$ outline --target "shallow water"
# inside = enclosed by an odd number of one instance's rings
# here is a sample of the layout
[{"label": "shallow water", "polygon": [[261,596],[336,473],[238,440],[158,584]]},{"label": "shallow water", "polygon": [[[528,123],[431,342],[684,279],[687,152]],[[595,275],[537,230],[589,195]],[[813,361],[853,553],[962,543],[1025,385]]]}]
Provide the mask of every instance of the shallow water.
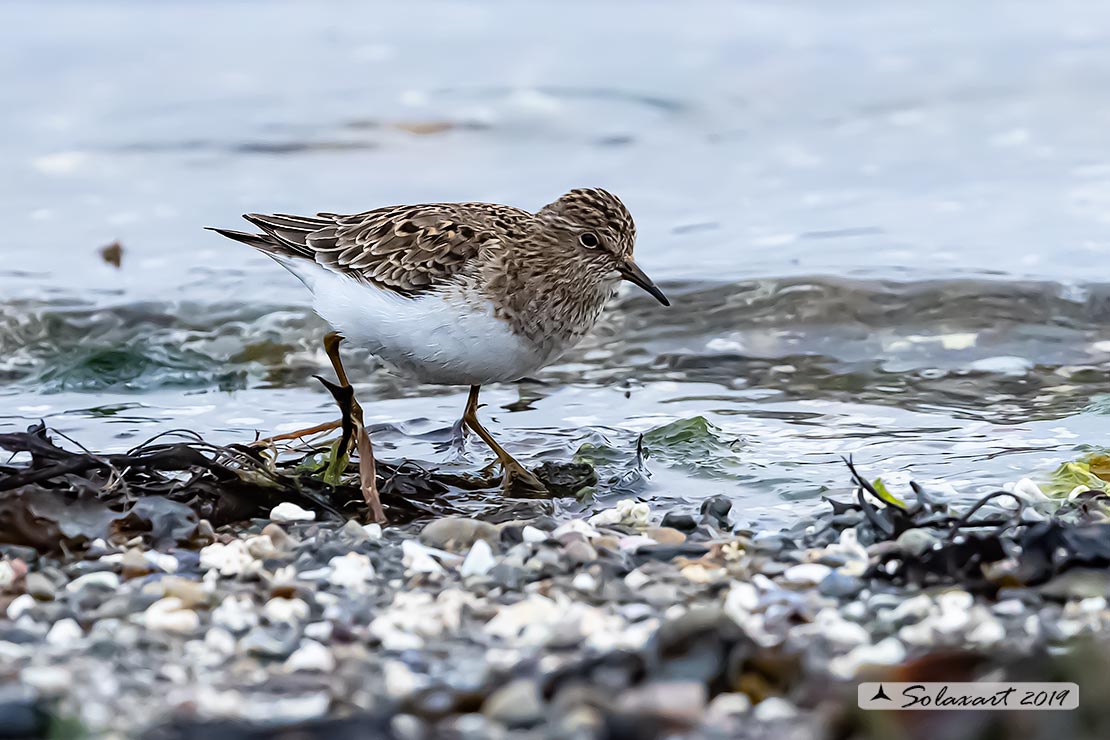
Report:
[{"label": "shallow water", "polygon": [[[719,430],[692,447],[657,450],[645,460],[651,478],[603,486],[601,494],[686,502],[723,492],[754,522],[787,520],[848,480],[840,456],[852,455],[868,473],[949,484],[969,494],[1053,465],[1084,443],[1103,443],[1110,357],[1110,290],[1103,275],[1110,248],[1110,9],[1087,3],[932,4],[919,8],[876,3],[621,3],[265,3],[6,3],[0,62],[11,113],[0,118],[0,213],[0,432],[43,419],[92,448],[124,448],[161,430],[188,427],[225,442],[332,419],[330,400],[310,376],[327,367],[317,343],[324,330],[297,281],[267,259],[200,229],[206,225],[234,226],[241,211],[359,210],[396,202],[490,199],[536,209],[570,187],[599,184],[620,194],[638,220],[638,260],[672,297],[671,310],[627,292],[587,342],[532,382],[484,390],[491,426],[529,460],[568,459],[585,444],[613,447],[613,475],[633,460],[639,432],[701,415]],[[414,385],[365,361],[351,363],[384,455],[444,461],[440,432],[462,412],[463,391]],[[105,263],[98,250],[116,239],[124,246],[120,270]],[[472,443],[465,454],[478,466],[486,453]]]}]

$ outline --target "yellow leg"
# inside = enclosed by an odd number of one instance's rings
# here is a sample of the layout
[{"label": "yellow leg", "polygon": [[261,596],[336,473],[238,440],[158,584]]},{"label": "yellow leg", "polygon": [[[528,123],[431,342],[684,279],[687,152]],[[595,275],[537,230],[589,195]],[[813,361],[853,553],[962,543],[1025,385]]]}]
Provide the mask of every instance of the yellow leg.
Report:
[{"label": "yellow leg", "polygon": [[[372,521],[382,523],[387,522],[381,503],[376,481],[376,468],[370,438],[365,429],[362,410],[352,392],[351,400],[350,417],[359,458],[360,487],[370,511]],[[341,388],[351,388],[342,363],[339,350],[343,337],[336,332],[329,332],[324,339],[325,352],[331,361]],[[347,450],[338,450],[338,454],[343,455]]]},{"label": "yellow leg", "polygon": [[498,444],[489,431],[482,426],[477,417],[478,401],[480,386],[474,384],[470,389],[467,403],[463,417],[463,423],[477,434],[495,454],[503,469],[503,488],[507,490],[516,486],[538,492],[545,492],[546,488],[539,479],[529,471]]}]

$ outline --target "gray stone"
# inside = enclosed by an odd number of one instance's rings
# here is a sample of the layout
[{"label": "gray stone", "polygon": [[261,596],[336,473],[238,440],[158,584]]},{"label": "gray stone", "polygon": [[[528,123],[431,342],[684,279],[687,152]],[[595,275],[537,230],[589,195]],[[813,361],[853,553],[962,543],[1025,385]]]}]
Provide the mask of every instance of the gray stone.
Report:
[{"label": "gray stone", "polygon": [[1042,594],[1051,598],[1060,599],[1081,599],[1095,597],[1110,597],[1110,576],[1105,571],[1086,568],[1074,568],[1054,578],[1036,589]]},{"label": "gray stone", "polygon": [[540,547],[536,552],[534,556],[527,560],[526,565],[529,569],[536,570],[540,570],[547,566],[556,566],[560,564],[562,559],[560,552],[552,547]]},{"label": "gray stone", "polygon": [[39,600],[53,600],[57,591],[55,584],[46,576],[42,573],[32,571],[25,576],[25,591],[34,597]]},{"label": "gray stone", "polygon": [[581,705],[559,715],[555,722],[555,732],[549,736],[567,740],[594,740],[599,737],[604,737],[603,732],[605,721],[600,711],[588,705]]},{"label": "gray stone", "polygon": [[720,495],[716,495],[704,500],[700,508],[700,512],[705,518],[709,520],[716,526],[727,529],[730,525],[729,516],[732,507],[732,503],[727,497]]},{"label": "gray stone", "polygon": [[353,519],[347,521],[339,531],[339,535],[348,541],[353,543],[368,542],[371,538],[363,526]]},{"label": "gray stone", "polygon": [[424,527],[419,536],[419,541],[428,546],[458,552],[468,551],[476,540],[484,540],[494,548],[499,544],[500,535],[497,526],[477,520],[459,517],[448,517],[433,521]]},{"label": "gray stone", "polygon": [[662,545],[668,545],[675,546],[680,545],[686,541],[686,535],[676,528],[664,526],[658,527],[649,527],[645,532],[646,535]]},{"label": "gray stone", "polygon": [[627,692],[619,698],[619,706],[624,712],[634,715],[649,715],[677,724],[692,726],[700,720],[705,709],[707,701],[707,690],[705,684],[697,681],[667,681],[650,683]]},{"label": "gray stone", "polygon": [[298,543],[295,539],[287,533],[283,527],[279,524],[271,522],[261,529],[261,534],[269,536],[275,548],[281,551],[290,550]]},{"label": "gray stone", "polygon": [[499,562],[488,574],[489,579],[496,585],[504,589],[512,591],[520,590],[524,586],[528,579],[527,574],[524,569],[505,562]]},{"label": "gray stone", "polygon": [[668,512],[662,519],[661,526],[673,528],[682,532],[690,533],[697,527],[697,520],[692,516],[688,514],[682,514],[674,512]]},{"label": "gray stone", "polygon": [[296,629],[291,625],[274,625],[267,627],[256,627],[240,640],[240,649],[251,654],[275,658],[287,658],[296,648],[300,639]]},{"label": "gray stone", "polygon": [[637,596],[643,601],[657,608],[663,608],[677,602],[676,589],[673,585],[662,583],[652,583],[645,586],[639,590]]},{"label": "gray stone", "polygon": [[864,587],[863,581],[856,577],[847,575],[837,571],[833,571],[820,582],[818,589],[821,594],[837,598],[847,598],[852,597],[859,593]]},{"label": "gray stone", "polygon": [[565,547],[564,552],[565,557],[570,563],[577,564],[583,564],[591,562],[597,559],[597,552],[588,542],[581,541],[571,543]]},{"label": "gray stone", "polygon": [[85,614],[86,618],[96,620],[120,618],[143,611],[153,603],[153,599],[131,594],[119,594],[106,599],[93,610]]},{"label": "gray stone", "polygon": [[531,679],[516,679],[498,689],[485,700],[482,706],[482,713],[487,717],[511,728],[527,727],[536,724],[543,718],[544,706],[538,685]]},{"label": "gray stone", "polygon": [[905,531],[897,538],[896,543],[903,552],[915,557],[919,557],[931,549],[939,543],[939,538],[923,529],[916,528]]}]

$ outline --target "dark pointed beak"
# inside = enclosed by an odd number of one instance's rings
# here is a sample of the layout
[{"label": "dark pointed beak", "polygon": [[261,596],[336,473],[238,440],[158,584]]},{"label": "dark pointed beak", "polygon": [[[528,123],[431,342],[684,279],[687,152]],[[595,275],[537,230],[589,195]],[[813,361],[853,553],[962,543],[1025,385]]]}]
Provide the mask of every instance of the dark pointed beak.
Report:
[{"label": "dark pointed beak", "polygon": [[617,267],[623,279],[633,283],[647,292],[664,306],[670,306],[670,302],[664,294],[633,260],[630,256]]}]

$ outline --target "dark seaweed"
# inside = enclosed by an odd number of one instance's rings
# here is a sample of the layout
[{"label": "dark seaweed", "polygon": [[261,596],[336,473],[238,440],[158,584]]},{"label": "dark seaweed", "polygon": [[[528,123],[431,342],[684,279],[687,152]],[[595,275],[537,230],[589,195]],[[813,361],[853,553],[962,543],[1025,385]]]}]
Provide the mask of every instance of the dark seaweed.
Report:
[{"label": "dark seaweed", "polygon": [[[321,520],[367,519],[367,508],[357,481],[357,464],[348,463],[341,484],[332,485],[322,479],[319,465],[304,464],[310,456],[280,461],[262,448],[236,444],[223,446],[207,443],[191,431],[163,433],[122,454],[102,454],[59,446],[42,423],[20,433],[0,434],[0,449],[30,455],[30,461],[0,465],[0,544],[28,545],[41,551],[78,550],[94,539],[147,533],[155,544],[193,545],[201,518],[215,527],[266,517],[275,505],[288,501],[315,512]],[[377,471],[383,505],[391,523],[403,523],[419,517],[466,514],[453,503],[452,496],[466,490],[495,486],[498,481],[443,474],[406,462],[396,464],[378,460]]]}]

